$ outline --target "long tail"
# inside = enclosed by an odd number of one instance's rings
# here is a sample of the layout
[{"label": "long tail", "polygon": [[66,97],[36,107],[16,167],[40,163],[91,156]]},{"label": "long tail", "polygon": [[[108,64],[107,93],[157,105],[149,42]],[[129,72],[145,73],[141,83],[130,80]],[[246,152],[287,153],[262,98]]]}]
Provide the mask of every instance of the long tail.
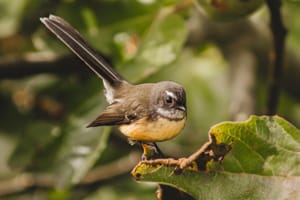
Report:
[{"label": "long tail", "polygon": [[89,45],[87,41],[82,37],[80,33],[67,22],[58,16],[51,15],[48,17],[40,18],[41,22],[53,33],[73,52],[96,74],[105,81],[106,81],[112,86],[116,86],[121,82],[125,80],[108,65],[94,48]]}]

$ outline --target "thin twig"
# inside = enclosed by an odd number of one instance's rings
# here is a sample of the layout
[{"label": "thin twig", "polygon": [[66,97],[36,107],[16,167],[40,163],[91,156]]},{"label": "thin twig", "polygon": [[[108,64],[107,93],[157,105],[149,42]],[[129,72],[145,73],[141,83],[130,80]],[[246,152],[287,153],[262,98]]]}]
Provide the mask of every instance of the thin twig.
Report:
[{"label": "thin twig", "polygon": [[188,157],[186,159],[185,157],[177,159],[171,158],[160,158],[158,159],[141,161],[141,163],[152,165],[161,165],[174,167],[178,167],[180,171],[186,168],[190,165],[191,165],[193,161],[194,161],[201,156],[200,155],[204,153],[212,143],[213,142],[209,141],[204,144],[194,153]]},{"label": "thin twig", "polygon": [[207,142],[202,145],[200,149],[199,149],[187,158],[182,159],[181,158],[179,167],[181,170],[186,168],[194,161],[198,158],[200,157],[200,155],[204,153],[209,147],[212,143],[211,139],[210,141]]},{"label": "thin twig", "polygon": [[[186,169],[194,171],[204,170],[207,168],[201,166],[206,166],[206,163],[211,160],[218,161],[219,161],[223,160],[224,156],[231,150],[231,146],[224,143],[217,143],[215,135],[214,135],[210,133],[209,136],[209,141],[205,143],[195,152],[188,157],[183,157],[178,159],[170,158],[160,158],[158,159],[141,161],[136,167],[140,164],[144,164],[153,165],[151,166],[159,165],[171,167],[175,167],[175,173],[179,175],[182,171]],[[133,173],[135,170],[134,168]]]},{"label": "thin twig", "polygon": [[285,38],[287,31],[282,21],[280,8],[281,8],[281,0],[266,0],[266,3],[268,6],[271,18],[270,27],[272,31],[273,37],[273,51],[271,56],[270,69],[268,97],[267,96],[266,114],[271,115],[275,115],[278,105],[280,94],[281,83],[283,68],[284,53],[285,45]]}]

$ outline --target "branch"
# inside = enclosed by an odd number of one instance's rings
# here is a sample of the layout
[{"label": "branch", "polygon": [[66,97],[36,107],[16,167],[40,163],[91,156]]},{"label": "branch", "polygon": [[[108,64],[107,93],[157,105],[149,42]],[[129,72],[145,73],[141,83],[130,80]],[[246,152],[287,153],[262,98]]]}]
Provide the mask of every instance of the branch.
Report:
[{"label": "branch", "polygon": [[217,144],[216,137],[210,134],[209,137],[209,141],[205,143],[195,152],[188,157],[183,157],[178,159],[172,158],[159,158],[152,160],[144,160],[137,164],[135,168],[131,172],[134,177],[138,178],[137,175],[139,174],[135,174],[135,170],[141,163],[145,164],[156,165],[160,165],[176,167],[177,168],[175,172],[173,172],[178,174],[182,172],[182,170],[191,170],[193,171],[206,170],[207,164],[210,160],[219,161],[223,160],[224,156],[231,150],[231,146],[224,144],[226,143],[221,143]]},{"label": "branch", "polygon": [[273,48],[270,62],[269,81],[269,87],[267,103],[266,107],[267,107],[266,113],[269,115],[273,115],[277,113],[276,112],[278,105],[280,94],[281,82],[283,69],[283,62],[285,43],[285,38],[287,31],[284,26],[282,21],[280,9],[281,5],[281,0],[266,0],[266,3],[268,6],[271,18],[270,28],[271,28],[273,36]]}]

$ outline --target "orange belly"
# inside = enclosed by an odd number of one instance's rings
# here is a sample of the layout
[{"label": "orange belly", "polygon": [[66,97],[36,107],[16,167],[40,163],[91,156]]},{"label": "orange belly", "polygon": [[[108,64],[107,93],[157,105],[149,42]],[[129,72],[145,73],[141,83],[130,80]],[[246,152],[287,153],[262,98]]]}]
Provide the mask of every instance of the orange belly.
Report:
[{"label": "orange belly", "polygon": [[158,120],[156,121],[147,121],[144,119],[139,120],[131,124],[121,125],[119,127],[120,130],[124,135],[133,140],[152,142],[155,142],[167,140],[172,138],[178,135],[183,128],[185,124],[186,118],[182,119],[183,120],[177,121],[173,120],[173,121],[163,118],[158,118]]}]

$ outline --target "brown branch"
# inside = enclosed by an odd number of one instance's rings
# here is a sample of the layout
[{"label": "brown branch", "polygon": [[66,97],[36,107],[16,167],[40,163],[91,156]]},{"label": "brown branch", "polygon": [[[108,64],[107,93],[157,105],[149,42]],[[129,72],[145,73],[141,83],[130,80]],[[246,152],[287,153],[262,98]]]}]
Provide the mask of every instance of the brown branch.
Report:
[{"label": "brown branch", "polygon": [[266,0],[266,3],[268,6],[271,18],[270,27],[272,31],[273,39],[273,51],[271,57],[270,63],[269,80],[269,88],[267,100],[266,110],[266,114],[271,115],[275,115],[278,105],[280,94],[282,74],[283,72],[283,64],[285,44],[285,38],[287,31],[284,26],[281,16],[281,12],[280,10],[281,4],[281,0]]},{"label": "brown branch", "polygon": [[[106,165],[100,166],[90,171],[82,181],[74,186],[80,186],[94,183],[109,179],[129,172],[140,159],[140,154],[136,152],[133,152],[128,155],[120,159]],[[44,174],[40,175],[27,173],[23,173],[13,178],[8,180],[4,180],[0,181],[0,197],[6,196],[12,194],[23,191],[29,188],[36,187],[55,187],[56,177],[52,175],[46,175]]]},{"label": "brown branch", "polygon": [[[206,170],[206,165],[208,161],[212,160],[217,161],[221,161],[227,153],[231,150],[231,146],[228,145],[224,143],[221,143],[217,144],[216,139],[214,135],[210,134],[209,137],[209,141],[205,143],[195,152],[188,157],[183,157],[178,159],[172,158],[160,158],[152,160],[145,160],[140,162],[140,163],[152,165],[162,165],[176,168],[175,173],[181,173],[181,171],[186,169],[194,171],[201,170]],[[134,173],[135,169],[133,169]],[[136,165],[137,166],[140,164]]]}]

